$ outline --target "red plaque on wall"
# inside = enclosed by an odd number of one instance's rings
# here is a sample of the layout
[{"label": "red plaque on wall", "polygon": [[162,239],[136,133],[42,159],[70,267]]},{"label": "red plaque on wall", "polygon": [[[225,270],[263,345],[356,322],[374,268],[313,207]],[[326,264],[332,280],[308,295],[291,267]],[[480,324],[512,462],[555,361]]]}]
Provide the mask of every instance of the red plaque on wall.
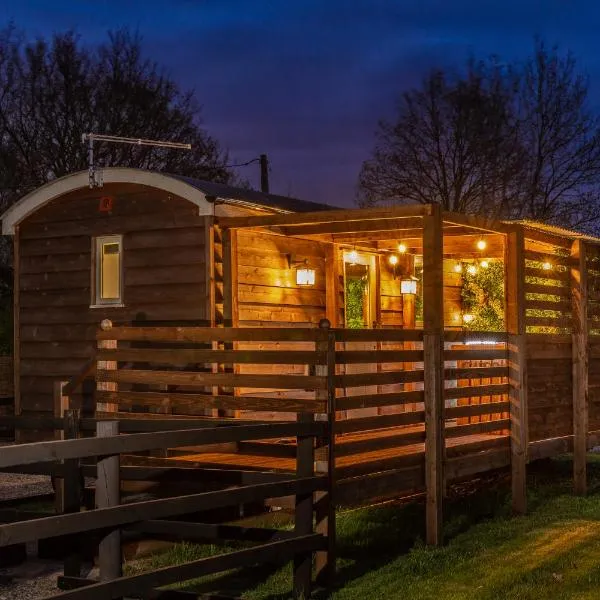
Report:
[{"label": "red plaque on wall", "polygon": [[114,202],[114,198],[110,196],[104,196],[99,199],[99,211],[102,212],[108,212],[112,211]]}]

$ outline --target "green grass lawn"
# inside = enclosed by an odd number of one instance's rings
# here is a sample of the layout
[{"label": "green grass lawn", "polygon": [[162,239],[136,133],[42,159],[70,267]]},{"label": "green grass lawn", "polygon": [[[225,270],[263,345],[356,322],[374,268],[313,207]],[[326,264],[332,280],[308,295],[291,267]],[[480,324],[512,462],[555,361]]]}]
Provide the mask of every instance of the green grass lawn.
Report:
[{"label": "green grass lawn", "polygon": [[[571,495],[571,462],[567,457],[531,467],[529,481],[529,515],[516,518],[511,516],[507,478],[485,480],[477,491],[467,489],[452,493],[446,504],[445,533],[446,545],[439,549],[426,548],[423,543],[423,504],[389,505],[344,512],[338,518],[339,561],[336,585],[330,592],[316,590],[315,598],[343,600],[376,599],[488,600],[505,599],[533,600],[592,599],[600,598],[600,457],[590,456],[590,494],[583,499]],[[250,599],[282,600],[288,598],[291,585],[291,569],[290,565],[280,569],[266,567],[238,571],[187,584],[182,589],[236,593]],[[182,544],[165,553],[139,563],[135,568],[154,568],[222,552],[223,548]]]}]

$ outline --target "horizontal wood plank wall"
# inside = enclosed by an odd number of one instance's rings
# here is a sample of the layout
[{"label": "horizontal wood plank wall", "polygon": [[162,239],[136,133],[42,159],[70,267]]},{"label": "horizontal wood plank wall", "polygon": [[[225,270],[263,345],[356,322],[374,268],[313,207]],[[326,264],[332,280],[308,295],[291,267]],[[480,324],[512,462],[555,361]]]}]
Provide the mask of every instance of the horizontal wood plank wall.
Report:
[{"label": "horizontal wood plank wall", "polygon": [[[24,221],[20,229],[20,296],[21,406],[24,413],[52,411],[52,381],[71,378],[92,356],[95,348],[95,332],[102,319],[109,318],[115,323],[131,321],[141,316],[149,320],[196,321],[206,319],[204,221],[193,204],[155,189],[130,184],[107,185],[101,190],[80,190],[53,201]],[[124,307],[91,308],[92,254],[92,236],[123,233],[124,289]],[[101,196],[113,196],[112,212],[99,212],[99,201]]]},{"label": "horizontal wood plank wall", "polygon": [[[296,324],[301,325],[317,325],[320,319],[325,318],[325,267],[326,245],[315,241],[289,238],[252,231],[238,230],[238,247],[239,251],[238,266],[239,326],[254,326],[267,323],[271,326]],[[289,266],[287,254],[292,254],[292,261],[308,261],[308,266],[316,271],[315,286],[297,286],[296,281],[296,265]]]},{"label": "horizontal wood plank wall", "polygon": [[[321,319],[326,318],[326,265],[327,245],[319,242],[279,236],[260,232],[240,229],[237,233],[238,239],[238,326],[243,327],[316,327]],[[308,366],[300,364],[281,365],[273,364],[237,365],[237,373],[258,375],[281,374],[297,375],[308,374]],[[313,350],[312,344],[287,344],[283,342],[239,342],[236,347],[241,350]],[[296,285],[296,270],[299,261],[306,261],[308,267],[315,270],[315,285],[308,287]],[[296,414],[261,412],[243,413],[242,417],[256,419],[294,419]],[[290,394],[286,391],[266,390],[238,388],[239,395],[262,393],[272,396],[284,398]]]}]

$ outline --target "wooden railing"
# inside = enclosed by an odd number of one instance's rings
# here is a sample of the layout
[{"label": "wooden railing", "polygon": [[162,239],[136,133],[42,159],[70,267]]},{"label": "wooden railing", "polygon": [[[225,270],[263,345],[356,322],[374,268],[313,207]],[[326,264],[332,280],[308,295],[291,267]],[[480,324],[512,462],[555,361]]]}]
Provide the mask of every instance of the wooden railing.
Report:
[{"label": "wooden railing", "polygon": [[[424,375],[428,368],[423,345],[423,330],[380,329],[366,330],[331,329],[325,321],[320,328],[178,328],[118,327],[99,332],[99,341],[111,340],[112,349],[99,349],[97,358],[105,364],[119,365],[117,369],[98,369],[98,381],[114,383],[116,389],[97,392],[97,401],[119,413],[151,409],[175,416],[220,412],[220,418],[254,419],[267,418],[280,421],[327,420],[335,436],[316,453],[316,469],[323,474],[332,469],[340,504],[361,504],[424,490],[425,441],[426,437]],[[442,364],[445,392],[444,438],[448,460],[447,479],[465,476],[509,462],[508,449],[509,412],[506,334],[445,332],[446,346]],[[245,443],[221,450],[247,456],[255,454],[274,459],[272,466],[291,469],[298,450],[294,444]]]},{"label": "wooden railing", "polygon": [[[145,596],[156,588],[209,574],[266,562],[279,563],[294,559],[294,592],[296,597],[309,597],[311,586],[313,554],[317,553],[317,575],[331,571],[333,558],[328,551],[334,544],[326,538],[329,531],[334,531],[332,523],[323,520],[331,514],[325,505],[329,502],[327,478],[313,474],[315,440],[326,438],[326,424],[315,422],[257,424],[161,431],[119,435],[119,421],[97,420],[95,437],[23,444],[4,448],[0,454],[0,469],[8,470],[61,461],[58,471],[64,482],[61,493],[63,514],[3,524],[0,530],[0,547],[57,537],[72,551],[65,563],[65,575],[59,580],[63,589],[73,589],[55,598],[97,600]],[[119,455],[159,448],[270,439],[295,436],[299,449],[295,475],[285,477],[264,473],[261,478],[239,482],[236,487],[121,505]],[[121,533],[122,529],[183,539],[242,539],[256,543],[253,547],[123,578],[121,571]],[[183,515],[290,495],[296,496],[295,527],[293,532],[233,526],[222,527],[209,524],[164,520]],[[81,539],[87,539],[92,533],[99,536],[100,581],[80,578],[81,561],[77,554]],[[79,511],[80,460],[96,458],[96,510]],[[80,424],[77,411],[69,410],[65,417],[65,434],[76,432]],[[317,513],[317,532],[313,526],[313,514]],[[318,507],[314,502],[315,494],[320,495]]]}]

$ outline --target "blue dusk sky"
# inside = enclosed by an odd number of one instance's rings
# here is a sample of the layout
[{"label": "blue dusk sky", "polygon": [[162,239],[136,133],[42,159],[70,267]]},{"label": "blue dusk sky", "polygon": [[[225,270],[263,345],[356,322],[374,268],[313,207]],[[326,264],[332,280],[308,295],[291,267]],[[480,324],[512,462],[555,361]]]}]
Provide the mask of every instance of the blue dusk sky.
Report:
[{"label": "blue dusk sky", "polygon": [[[434,66],[460,66],[470,52],[480,56],[494,54],[510,60],[525,56],[531,51],[535,34],[574,53],[581,69],[590,76],[593,103],[600,106],[600,43],[600,2],[595,0],[329,0],[120,0],[0,0],[0,16],[25,30],[30,37],[75,28],[90,44],[104,39],[107,30],[128,26],[141,32],[148,55],[162,64],[185,89],[193,88],[203,106],[204,127],[230,151],[231,162],[244,162],[263,152],[270,156],[272,192],[340,205],[352,205],[361,163],[372,151],[377,120],[393,115],[395,100],[402,91],[414,85]],[[238,172],[258,187],[258,167],[253,165]]]}]

